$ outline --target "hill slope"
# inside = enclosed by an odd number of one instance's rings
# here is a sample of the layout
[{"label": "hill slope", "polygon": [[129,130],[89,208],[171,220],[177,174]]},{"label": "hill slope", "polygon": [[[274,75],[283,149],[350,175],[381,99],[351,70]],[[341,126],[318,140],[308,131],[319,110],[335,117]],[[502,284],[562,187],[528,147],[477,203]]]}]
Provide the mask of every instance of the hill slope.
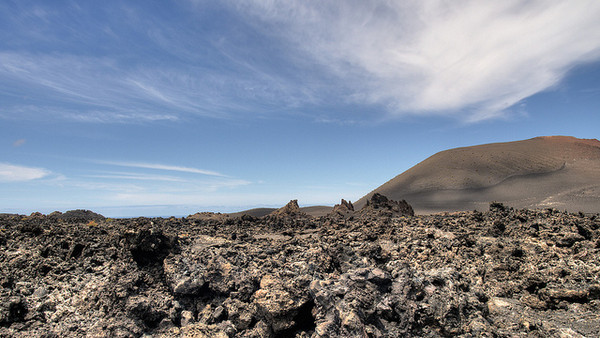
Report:
[{"label": "hill slope", "polygon": [[452,149],[440,152],[430,157],[389,181],[357,201],[355,205],[360,208],[373,193],[377,192],[396,200],[405,199],[420,213],[461,210],[484,209],[490,201],[500,201],[512,206],[522,208],[534,208],[551,207],[573,211],[600,212],[600,141],[593,139],[580,139],[564,136],[549,136],[514,142],[498,143]]}]

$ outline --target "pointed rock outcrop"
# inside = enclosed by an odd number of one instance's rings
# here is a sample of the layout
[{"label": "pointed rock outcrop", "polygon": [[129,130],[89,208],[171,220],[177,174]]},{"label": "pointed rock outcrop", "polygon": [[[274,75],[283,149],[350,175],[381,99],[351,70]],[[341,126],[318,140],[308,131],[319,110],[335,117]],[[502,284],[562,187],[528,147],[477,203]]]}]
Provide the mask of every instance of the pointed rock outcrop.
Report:
[{"label": "pointed rock outcrop", "polygon": [[347,201],[343,199],[342,199],[340,204],[336,204],[332,210],[329,214],[330,217],[343,217],[345,218],[353,215],[354,213],[354,207],[351,201]]},{"label": "pointed rock outcrop", "polygon": [[271,216],[288,216],[293,217],[303,215],[298,204],[298,200],[291,200],[288,204],[281,208],[274,211],[269,215]]}]

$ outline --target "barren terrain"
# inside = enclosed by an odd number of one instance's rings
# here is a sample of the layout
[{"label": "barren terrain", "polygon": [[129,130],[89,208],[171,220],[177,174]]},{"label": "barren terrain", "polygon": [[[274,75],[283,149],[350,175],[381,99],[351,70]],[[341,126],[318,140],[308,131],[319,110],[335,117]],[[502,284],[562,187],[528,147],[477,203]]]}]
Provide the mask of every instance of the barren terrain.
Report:
[{"label": "barren terrain", "polygon": [[516,210],[494,202],[487,211],[416,216],[408,203],[390,201],[376,194],[363,209],[355,211],[352,204],[343,200],[327,217],[312,217],[302,212],[295,201],[267,216],[259,217],[202,213],[183,218],[107,219],[91,212],[77,211],[64,213],[0,216],[0,336],[62,337],[66,336],[109,337],[396,337],[416,336],[511,337],[600,337],[600,215],[571,214],[552,209]]}]

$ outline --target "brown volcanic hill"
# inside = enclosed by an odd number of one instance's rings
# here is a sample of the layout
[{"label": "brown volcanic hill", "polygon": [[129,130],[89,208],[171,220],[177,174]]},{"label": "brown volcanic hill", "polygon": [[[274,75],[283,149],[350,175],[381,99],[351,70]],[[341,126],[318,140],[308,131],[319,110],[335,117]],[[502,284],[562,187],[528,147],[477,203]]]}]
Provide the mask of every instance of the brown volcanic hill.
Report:
[{"label": "brown volcanic hill", "polygon": [[565,136],[549,136],[513,142],[488,144],[447,150],[435,154],[384,184],[357,201],[355,205],[359,208],[365,205],[367,200],[376,192],[395,200],[405,199],[415,208],[416,213],[480,209],[485,209],[490,201],[500,201],[514,207],[523,208],[541,208],[550,207],[572,211],[600,212],[600,141],[593,139],[581,139]]}]

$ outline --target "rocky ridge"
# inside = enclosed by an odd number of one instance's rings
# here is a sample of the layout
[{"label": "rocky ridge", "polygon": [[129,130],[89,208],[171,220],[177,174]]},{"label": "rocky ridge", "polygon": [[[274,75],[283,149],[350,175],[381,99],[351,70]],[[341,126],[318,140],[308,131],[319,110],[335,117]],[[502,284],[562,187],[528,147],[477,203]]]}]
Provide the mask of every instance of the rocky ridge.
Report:
[{"label": "rocky ridge", "polygon": [[0,215],[0,336],[179,337],[387,337],[424,336],[503,337],[524,336],[589,337],[600,336],[600,215],[572,214],[552,209],[519,211],[494,202],[486,212],[479,211],[412,216],[410,205],[380,197],[371,200],[369,206],[357,211],[350,210],[350,203],[341,203],[344,216],[335,213],[317,219],[293,212],[293,204],[284,212],[258,218],[250,216],[232,218],[216,217],[93,219],[70,222],[48,215]]}]

